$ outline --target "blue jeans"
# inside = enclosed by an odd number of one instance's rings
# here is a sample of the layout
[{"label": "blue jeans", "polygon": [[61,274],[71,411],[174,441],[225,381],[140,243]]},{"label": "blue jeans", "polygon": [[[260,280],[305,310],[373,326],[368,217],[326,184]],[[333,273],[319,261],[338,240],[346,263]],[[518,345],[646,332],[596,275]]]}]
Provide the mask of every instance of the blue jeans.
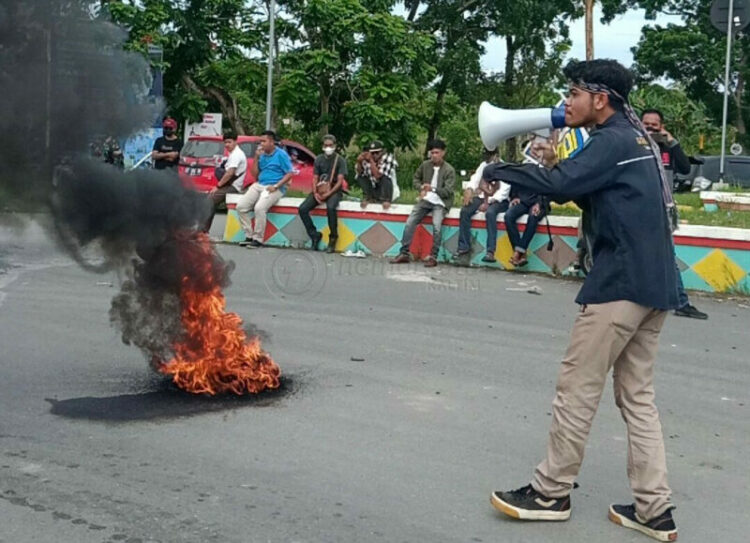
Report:
[{"label": "blue jeans", "polygon": [[414,206],[407,220],[402,239],[402,246],[400,250],[400,254],[409,254],[410,247],[416,230],[418,226],[426,215],[432,213],[433,231],[433,246],[430,254],[436,259],[440,248],[442,237],[442,223],[446,214],[446,208],[442,206],[433,204],[423,199],[418,201]]},{"label": "blue jeans", "polygon": [[[462,207],[460,214],[460,222],[458,246],[458,251],[461,253],[470,251],[471,247],[471,219],[478,210],[483,200],[478,197],[474,197],[468,205]],[[494,254],[496,249],[497,231],[497,214],[507,211],[509,202],[505,200],[501,202],[492,202],[485,213],[486,220],[487,240],[486,249],[488,253]]]},{"label": "blue jeans", "polygon": [[[544,213],[540,213],[539,217],[529,213],[530,207],[522,203],[520,203],[509,208],[504,217],[507,233],[511,244],[514,250],[521,253],[525,253],[536,231],[539,221],[544,217]],[[528,214],[526,227],[522,237],[521,237],[516,223],[518,219],[525,214]]]}]

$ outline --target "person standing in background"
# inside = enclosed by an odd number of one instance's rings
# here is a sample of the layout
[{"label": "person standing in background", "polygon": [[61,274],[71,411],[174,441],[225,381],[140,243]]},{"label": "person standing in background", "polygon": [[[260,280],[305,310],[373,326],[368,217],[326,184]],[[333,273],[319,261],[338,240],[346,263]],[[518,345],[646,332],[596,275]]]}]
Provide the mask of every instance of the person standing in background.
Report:
[{"label": "person standing in background", "polygon": [[182,141],[177,135],[177,124],[175,120],[169,117],[163,120],[163,135],[155,141],[152,152],[152,157],[154,161],[154,168],[161,170],[168,168],[176,168],[179,162],[180,153],[183,145]]}]

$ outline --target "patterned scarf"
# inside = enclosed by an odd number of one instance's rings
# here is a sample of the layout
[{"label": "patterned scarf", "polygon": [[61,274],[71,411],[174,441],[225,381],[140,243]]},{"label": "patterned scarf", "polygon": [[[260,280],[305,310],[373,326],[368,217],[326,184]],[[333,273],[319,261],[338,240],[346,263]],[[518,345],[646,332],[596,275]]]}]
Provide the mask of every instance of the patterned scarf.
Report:
[{"label": "patterned scarf", "polygon": [[672,192],[672,188],[668,182],[661,158],[661,153],[658,146],[651,137],[639,118],[628,101],[616,91],[607,85],[595,83],[590,83],[579,81],[572,84],[585,92],[594,93],[604,93],[622,102],[624,114],[633,127],[645,136],[650,145],[653,154],[657,163],[661,183],[663,200],[666,209],[670,228],[672,232],[677,228],[678,222],[678,216]]}]

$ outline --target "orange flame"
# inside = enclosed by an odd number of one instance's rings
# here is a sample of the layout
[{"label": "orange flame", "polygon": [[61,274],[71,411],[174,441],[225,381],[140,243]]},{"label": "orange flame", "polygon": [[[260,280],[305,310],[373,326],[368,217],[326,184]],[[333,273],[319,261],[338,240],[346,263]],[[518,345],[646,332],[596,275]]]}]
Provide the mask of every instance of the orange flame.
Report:
[{"label": "orange flame", "polygon": [[171,375],[175,384],[186,391],[198,394],[205,393],[212,395],[230,392],[236,394],[255,393],[279,387],[280,369],[267,353],[263,351],[258,338],[248,339],[242,327],[242,320],[237,314],[225,312],[226,302],[217,278],[210,275],[213,251],[208,236],[201,233],[190,236],[190,247],[184,245],[185,239],[181,239],[181,256],[190,263],[206,269],[206,274],[200,280],[210,282],[209,288],[195,288],[193,279],[183,276],[180,296],[182,307],[181,320],[186,334],[174,347],[174,359],[159,366],[160,373]]}]

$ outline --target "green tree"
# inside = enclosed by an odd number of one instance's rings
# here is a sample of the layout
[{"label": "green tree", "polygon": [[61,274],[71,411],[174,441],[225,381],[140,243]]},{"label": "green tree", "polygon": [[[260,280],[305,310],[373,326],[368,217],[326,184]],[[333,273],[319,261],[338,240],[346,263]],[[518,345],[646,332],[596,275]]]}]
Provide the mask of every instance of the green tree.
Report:
[{"label": "green tree", "polygon": [[[561,76],[560,71],[563,56],[570,46],[568,22],[581,14],[579,2],[564,0],[542,1],[532,0],[522,0],[518,2],[494,3],[492,19],[495,23],[494,33],[505,38],[506,58],[502,81],[502,92],[497,101],[500,106],[514,108],[552,105],[558,99],[543,103],[542,98],[549,99],[552,89],[559,86]],[[514,161],[517,156],[517,142],[515,138],[507,140],[505,158]]]},{"label": "green tree", "polygon": [[[720,122],[723,102],[724,69],[726,34],[718,31],[711,25],[709,17],[710,0],[672,0],[665,9],[682,17],[684,23],[645,27],[638,45],[634,48],[635,68],[642,81],[653,81],[666,77],[678,83],[692,101],[704,103],[715,122]],[[737,136],[744,144],[748,142],[746,127],[748,120],[747,101],[749,97],[746,82],[750,74],[748,59],[750,52],[750,40],[743,34],[739,34],[734,44],[732,61],[733,71],[729,87],[731,99],[730,119],[736,129]]]},{"label": "green tree", "polygon": [[[417,27],[434,33],[436,37],[434,56],[436,60],[437,76],[431,87],[432,95],[427,97],[425,127],[428,140],[441,134],[441,124],[455,112],[461,117],[466,110],[450,108],[450,96],[456,96],[462,106],[478,105],[477,96],[490,94],[490,102],[507,107],[526,107],[537,104],[558,82],[562,56],[569,46],[567,21],[580,15],[580,8],[575,0],[518,0],[514,2],[499,2],[488,0],[408,0],[404,3],[408,11],[407,20],[413,21]],[[485,51],[485,43],[494,36],[504,40],[507,52],[504,71],[500,80],[482,73],[480,60]],[[510,142],[509,149],[515,144]]]},{"label": "green tree", "polygon": [[712,120],[705,105],[701,102],[690,99],[685,91],[680,88],[668,88],[655,84],[641,86],[631,93],[630,100],[635,109],[639,112],[651,108],[657,109],[664,114],[666,127],[675,137],[679,139],[684,150],[689,154],[705,154],[718,153],[720,149],[721,136],[720,129]]},{"label": "green tree", "polygon": [[181,119],[197,120],[208,109],[218,109],[233,129],[240,133],[263,126],[256,104],[262,103],[265,90],[265,64],[249,55],[265,49],[263,14],[258,5],[241,0],[187,0],[180,2],[165,0],[150,0],[142,2],[110,0],[102,2],[101,16],[108,16],[129,30],[128,47],[146,53],[150,44],[163,47],[164,59],[163,63],[165,96],[174,115]]},{"label": "green tree", "polygon": [[332,131],[346,143],[355,137],[365,142],[375,138],[383,140],[389,147],[413,146],[417,138],[419,102],[423,88],[434,75],[434,69],[429,61],[433,40],[427,33],[414,30],[403,18],[390,13],[390,2],[363,2],[359,0],[291,0],[283,2],[284,14],[296,23],[286,36],[295,44],[281,57],[282,71],[276,94],[280,111],[301,120],[310,128],[322,132]]},{"label": "green tree", "polygon": [[488,7],[490,3],[486,1],[448,0],[406,0],[405,6],[408,10],[407,20],[417,28],[432,34],[435,38],[432,56],[435,60],[436,77],[430,88],[434,94],[430,98],[429,106],[425,111],[425,128],[427,132],[427,141],[435,138],[446,115],[451,109],[446,107],[446,98],[452,95],[465,102],[475,83],[482,75],[480,60],[485,51],[484,43],[491,36],[492,26],[488,19]]}]

